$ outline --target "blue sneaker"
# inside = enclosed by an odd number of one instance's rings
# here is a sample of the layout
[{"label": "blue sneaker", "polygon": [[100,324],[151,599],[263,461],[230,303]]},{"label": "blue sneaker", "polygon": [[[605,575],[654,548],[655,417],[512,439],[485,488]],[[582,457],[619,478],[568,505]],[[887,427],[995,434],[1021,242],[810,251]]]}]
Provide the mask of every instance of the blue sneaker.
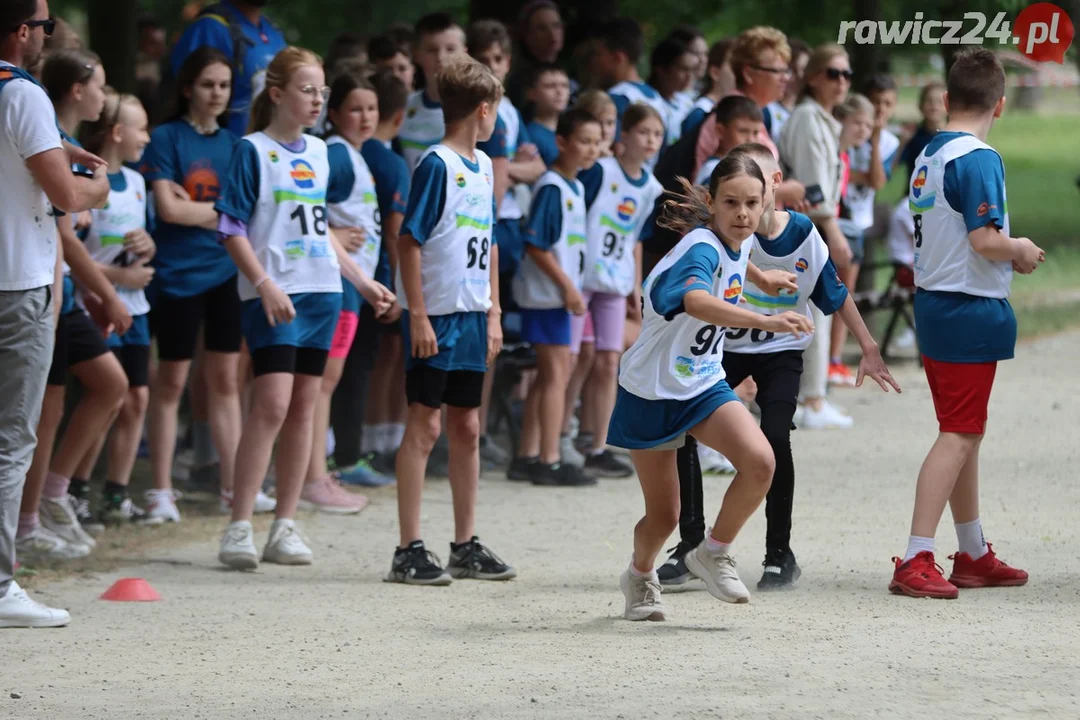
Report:
[{"label": "blue sneaker", "polygon": [[394,477],[382,474],[373,469],[366,458],[362,458],[355,464],[349,467],[337,469],[334,473],[343,484],[367,487],[382,487],[394,484],[396,481]]}]

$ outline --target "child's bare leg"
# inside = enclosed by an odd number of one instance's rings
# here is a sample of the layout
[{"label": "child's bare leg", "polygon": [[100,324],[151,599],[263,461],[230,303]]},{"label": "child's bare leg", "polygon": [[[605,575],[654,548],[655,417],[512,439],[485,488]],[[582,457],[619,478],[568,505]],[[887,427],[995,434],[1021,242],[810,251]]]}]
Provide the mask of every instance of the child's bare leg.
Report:
[{"label": "child's bare leg", "polygon": [[149,408],[149,451],[154,489],[165,490],[172,487],[171,476],[178,430],[179,406],[192,362],[187,360],[173,361],[161,360],[158,364],[157,372],[151,382]]},{"label": "child's bare leg", "polygon": [[566,392],[565,407],[565,418],[562,428],[562,433],[569,433],[572,419],[578,399],[582,397],[586,381],[592,369],[595,356],[593,343],[583,343],[577,355],[571,355],[570,365],[572,369],[570,374]]},{"label": "child's bare leg", "polygon": [[143,430],[143,424],[149,400],[149,388],[145,386],[130,388],[127,397],[113,425],[109,441],[108,470],[108,480],[119,485],[127,486],[134,466]]},{"label": "child's bare leg", "polygon": [[[277,372],[259,376],[250,383],[251,406],[245,422],[237,450],[232,511],[232,521],[251,521],[255,498],[268,470],[273,447],[288,413],[293,394],[294,376],[290,373]],[[281,508],[282,498],[278,494],[278,507]]]},{"label": "child's bare leg", "polygon": [[606,445],[607,432],[617,396],[619,364],[621,353],[609,351],[601,351],[596,354],[596,361],[594,365],[590,390],[591,399],[589,417],[590,423],[589,429],[594,433],[592,451],[597,452],[603,450]]},{"label": "child's bare leg", "polygon": [[560,450],[559,443],[565,403],[566,384],[569,377],[570,347],[562,345],[538,345],[536,348],[540,375],[537,389],[540,393],[539,405],[540,445],[540,459],[542,463],[552,464],[560,461]]},{"label": "child's bare leg", "polygon": [[37,441],[31,466],[28,471],[21,498],[20,515],[36,517],[39,510],[41,496],[47,475],[59,425],[61,424],[64,411],[65,387],[61,385],[47,385],[37,430]]},{"label": "child's bare leg", "polygon": [[[841,318],[835,317],[832,323],[830,341],[830,360],[834,360],[842,357],[844,345],[848,334],[848,328]],[[860,269],[860,265],[852,264],[839,272],[841,278],[849,292],[854,292]]]},{"label": "child's bare leg", "polygon": [[634,531],[634,551],[633,566],[639,572],[645,574],[654,571],[656,558],[662,551],[665,543],[678,525],[680,510],[679,484],[675,450],[632,450],[630,454],[644,495],[645,505],[645,514],[636,525]]},{"label": "child's bare leg", "polygon": [[[51,472],[64,478],[71,478],[88,453],[100,439],[101,431],[123,401],[128,389],[128,381],[120,362],[113,353],[109,352],[98,357],[75,365],[70,369],[84,386],[84,393],[73,413],[50,465]],[[50,493],[45,494],[50,497],[57,496]]]},{"label": "child's bare leg", "polygon": [[220,486],[223,491],[233,491],[236,462],[236,453],[241,433],[241,412],[239,370],[239,353],[229,353],[206,351],[204,355],[204,372],[208,402],[207,415],[212,441],[218,455]]},{"label": "child's bare leg", "polygon": [[116,420],[120,413],[119,407],[115,413],[109,418],[98,438],[79,464],[71,478],[76,478],[87,479],[91,478],[93,471],[96,466],[101,453],[110,434],[110,430],[114,425]]},{"label": "child's bare leg", "polygon": [[934,538],[946,504],[953,493],[962,470],[980,442],[981,435],[941,432],[926,458],[919,473],[910,535],[921,538]]},{"label": "child's bare leg", "polygon": [[523,410],[522,425],[519,440],[517,457],[522,458],[535,458],[540,455],[541,441],[541,431],[540,408],[543,389],[541,375],[538,371],[528,387]]},{"label": "child's bare leg", "polygon": [[305,484],[315,482],[325,477],[328,473],[326,458],[327,435],[329,430],[331,398],[341,378],[345,363],[345,357],[329,357],[326,364],[314,410],[310,458],[306,470]]},{"label": "child's bare leg", "polygon": [[449,444],[449,479],[451,484],[455,524],[455,543],[459,544],[467,542],[475,535],[475,512],[478,492],[480,417],[478,409],[447,406],[447,432]]},{"label": "child's bare leg", "polygon": [[979,519],[978,472],[978,459],[982,436],[977,436],[977,440],[959,474],[958,479],[949,498],[949,504],[955,525],[972,522]]},{"label": "child's bare leg", "polygon": [[441,432],[441,408],[432,408],[414,401],[409,406],[405,432],[401,447],[396,457],[397,491],[400,539],[399,547],[404,548],[414,541],[421,539],[420,532],[421,499],[428,458]]},{"label": "child's bare leg", "polygon": [[[312,438],[315,408],[322,380],[320,376],[297,373],[294,378],[289,406],[281,427],[276,458],[276,519],[291,519],[295,514],[312,451]],[[322,452],[326,451],[324,435]]]}]

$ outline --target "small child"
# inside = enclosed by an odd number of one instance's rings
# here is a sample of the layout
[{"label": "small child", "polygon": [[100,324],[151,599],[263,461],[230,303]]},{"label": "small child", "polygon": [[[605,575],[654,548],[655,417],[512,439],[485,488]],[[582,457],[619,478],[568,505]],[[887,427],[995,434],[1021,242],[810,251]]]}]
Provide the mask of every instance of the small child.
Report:
[{"label": "small child", "polygon": [[681,125],[680,136],[688,134],[700,125],[721,99],[730,95],[735,86],[735,81],[729,61],[729,52],[736,38],[730,37],[716,42],[710,49],[708,54],[706,72],[701,94],[696,100]]},{"label": "small child", "polygon": [[914,287],[913,267],[915,256],[915,229],[913,217],[907,198],[903,198],[895,207],[890,216],[887,238],[887,246],[890,259],[897,274],[897,279],[899,286],[908,288]]},{"label": "small child", "polygon": [[752,328],[800,336],[813,330],[807,317],[789,311],[767,317],[739,307],[743,279],[751,277],[748,262],[755,231],[764,210],[765,179],[756,162],[746,154],[730,154],[717,166],[707,190],[682,181],[688,195],[665,203],[661,223],[686,236],[657,264],[644,282],[642,299],[644,323],[641,335],[623,357],[617,401],[608,436],[609,444],[629,449],[645,498],[645,515],[635,527],[633,559],[621,578],[627,620],[666,620],[667,611],[661,600],[661,589],[654,565],[664,543],[676,526],[681,501],[675,451],[684,445],[688,433],[731,458],[738,470],[711,533],[686,559],[692,573],[704,579],[711,594],[726,602],[749,602],[749,594],[736,572],[731,547],[739,530],[765,497],[775,468],[772,449],[754,419],[728,386],[722,362],[725,328]]},{"label": "small child", "polygon": [[[447,585],[455,578],[509,580],[517,575],[473,534],[479,478],[480,407],[485,373],[502,346],[498,284],[498,248],[492,238],[495,210],[492,162],[475,144],[492,136],[503,86],[488,68],[466,56],[453,59],[434,79],[446,119],[445,139],[424,153],[415,171],[401,235],[398,298],[406,312],[402,320],[408,356],[406,386],[409,408],[405,434],[397,459],[400,541],[385,581],[421,585]],[[421,498],[427,461],[441,432],[441,407],[446,405],[450,465],[449,474],[454,501],[455,533],[447,568],[425,546],[420,533]]]},{"label": "small child", "polygon": [[923,120],[912,130],[904,133],[902,141],[903,148],[898,157],[896,164],[903,163],[907,171],[907,182],[909,186],[914,175],[916,161],[922,151],[944,125],[947,118],[945,99],[946,86],[939,82],[931,82],[922,88],[919,97],[919,110]]},{"label": "small child", "polygon": [[413,64],[411,50],[408,44],[399,42],[389,34],[377,36],[370,41],[368,47],[368,57],[376,71],[388,70],[401,81],[409,92],[413,90],[415,69]]},{"label": "small child", "polygon": [[576,176],[596,162],[600,151],[601,128],[595,117],[583,110],[573,109],[559,119],[557,137],[560,153],[551,170],[547,171],[536,185],[526,233],[526,256],[513,282],[513,296],[521,310],[523,340],[532,344],[537,354],[538,376],[528,393],[518,452],[508,474],[519,475],[524,470],[535,485],[581,486],[595,484],[596,480],[584,474],[579,467],[565,462],[560,453],[560,433],[564,418],[564,405],[571,369],[571,315],[583,315],[587,309],[581,293],[586,257],[587,216],[584,189]]},{"label": "small child", "polygon": [[569,105],[570,91],[570,82],[566,71],[557,65],[549,64],[541,64],[532,69],[528,81],[527,98],[532,108],[532,119],[527,125],[527,130],[546,166],[550,168],[558,155],[555,132],[559,118]]},{"label": "small child", "polygon": [[587,112],[600,123],[601,129],[600,157],[614,157],[614,146],[619,120],[619,114],[616,103],[608,93],[594,88],[583,92],[578,96],[573,107]]},{"label": "small child", "polygon": [[426,83],[423,89],[413,93],[407,104],[404,121],[399,131],[398,140],[402,154],[411,172],[415,172],[421,155],[429,148],[439,143],[445,131],[443,113],[438,92],[437,76],[455,56],[465,53],[465,33],[449,13],[437,12],[422,17],[416,24],[414,46],[416,60],[422,70]]},{"label": "small child", "polygon": [[680,34],[672,34],[658,43],[653,49],[650,58],[650,74],[648,80],[649,86],[656,89],[666,105],[667,115],[666,145],[671,145],[678,141],[681,136],[683,122],[694,106],[694,98],[686,93],[685,89],[692,81],[697,59],[689,43]]},{"label": "small child", "polygon": [[735,147],[741,144],[755,142],[763,130],[763,118],[761,110],[753,100],[743,95],[729,95],[718,102],[715,108],[716,135],[720,141],[714,156],[704,162],[694,184],[705,186],[709,183],[713,170],[722,158]]},{"label": "small child", "polygon": [[[916,293],[914,303],[916,332],[939,424],[939,434],[920,471],[908,547],[903,559],[897,557],[889,591],[910,596],[955,599],[959,588],[1026,585],[1028,574],[999,560],[982,533],[978,497],[978,454],[985,430],[989,400],[998,361],[1013,358],[1018,325],[1008,298],[1013,271],[1030,274],[1045,260],[1045,253],[1029,239],[1011,237],[1003,165],[1000,155],[984,141],[996,119],[1001,116],[1005,102],[1005,72],[995,52],[983,48],[961,50],[949,72],[945,100],[949,121],[918,156],[908,198],[914,221]],[[951,509],[959,546],[948,581],[934,562],[934,536],[947,502]]]}]

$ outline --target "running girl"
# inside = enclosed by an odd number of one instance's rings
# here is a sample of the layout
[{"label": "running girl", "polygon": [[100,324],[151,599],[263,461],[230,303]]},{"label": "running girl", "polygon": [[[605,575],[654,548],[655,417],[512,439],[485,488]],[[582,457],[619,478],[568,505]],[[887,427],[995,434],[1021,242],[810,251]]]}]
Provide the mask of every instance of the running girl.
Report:
[{"label": "running girl", "polygon": [[724,328],[754,328],[777,333],[793,333],[798,337],[813,331],[807,317],[789,311],[766,317],[738,307],[744,280],[752,270],[748,263],[754,232],[764,211],[765,179],[757,163],[743,154],[725,157],[716,167],[707,192],[682,180],[686,196],[665,202],[660,223],[685,236],[654,268],[643,285],[643,328],[640,338],[623,357],[618,395],[607,442],[629,449],[645,496],[646,514],[635,527],[633,559],[621,579],[627,620],[665,620],[666,614],[654,565],[663,544],[677,525],[680,502],[676,450],[685,443],[687,432],[731,459],[737,470],[711,533],[687,558],[693,572],[704,579],[712,595],[726,602],[749,602],[749,594],[736,572],[730,547],[741,528],[766,495],[774,469],[773,451],[753,418],[724,380],[723,357]]},{"label": "running girl", "polygon": [[390,307],[392,297],[387,289],[369,279],[341,247],[328,225],[327,196],[336,190],[325,142],[303,132],[318,121],[328,90],[319,57],[307,50],[291,47],[281,51],[267,68],[266,86],[253,103],[251,133],[239,143],[231,163],[223,193],[215,207],[222,216],[217,229],[241,273],[242,330],[251,353],[253,376],[251,409],[238,446],[232,520],[224,532],[219,555],[220,562],[235,569],[255,569],[258,564],[251,521],[255,497],[267,471],[275,440],[279,440],[276,459],[277,499],[276,515],[263,556],[263,561],[291,565],[312,563],[313,554],[297,531],[293,518],[310,458],[314,407],[341,307],[343,272],[381,315]]}]

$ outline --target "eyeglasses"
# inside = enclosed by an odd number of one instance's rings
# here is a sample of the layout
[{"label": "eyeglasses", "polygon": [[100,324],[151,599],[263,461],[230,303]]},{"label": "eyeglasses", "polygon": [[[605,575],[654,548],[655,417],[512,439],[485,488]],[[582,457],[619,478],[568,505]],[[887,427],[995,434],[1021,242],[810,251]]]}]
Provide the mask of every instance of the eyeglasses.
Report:
[{"label": "eyeglasses", "polygon": [[756,65],[752,65],[751,67],[756,70],[780,76],[788,76],[792,74],[790,67],[777,68],[773,68]]},{"label": "eyeglasses", "polygon": [[56,24],[56,20],[51,18],[43,20],[31,20],[21,23],[12,30],[12,32],[18,31],[22,26],[26,26],[32,29],[36,27],[42,27],[45,36],[51,36],[55,30]]},{"label": "eyeglasses", "polygon": [[842,78],[850,82],[853,76],[853,72],[851,70],[834,68],[831,67],[826,69],[826,74],[829,79],[835,81]]},{"label": "eyeglasses", "polygon": [[320,98],[325,102],[329,99],[332,89],[326,86],[318,87],[309,84],[299,88],[300,92],[308,96],[313,99]]}]

